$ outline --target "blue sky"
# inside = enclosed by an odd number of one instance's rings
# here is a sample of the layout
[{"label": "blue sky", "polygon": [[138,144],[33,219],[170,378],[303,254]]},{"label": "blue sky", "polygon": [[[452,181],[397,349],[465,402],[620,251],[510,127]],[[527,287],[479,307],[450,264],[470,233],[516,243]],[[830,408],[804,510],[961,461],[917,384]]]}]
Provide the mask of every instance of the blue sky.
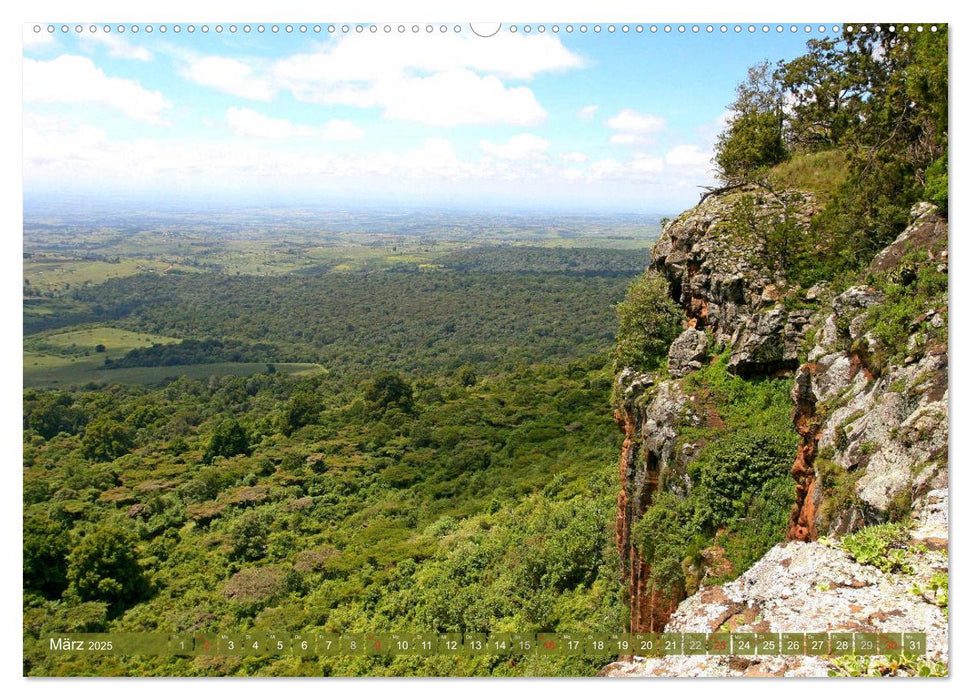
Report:
[{"label": "blue sky", "polygon": [[263,204],[459,206],[573,210],[674,212],[698,200],[698,185],[711,184],[710,151],[737,83],[753,63],[799,56],[808,37],[803,31],[719,33],[628,31],[594,33],[592,23],[585,33],[560,31],[501,31],[491,39],[475,36],[468,28],[399,33],[396,25],[358,32],[298,31],[235,31],[180,31],[117,31],[117,27],[48,32],[24,28],[24,181],[26,197],[91,197]]}]

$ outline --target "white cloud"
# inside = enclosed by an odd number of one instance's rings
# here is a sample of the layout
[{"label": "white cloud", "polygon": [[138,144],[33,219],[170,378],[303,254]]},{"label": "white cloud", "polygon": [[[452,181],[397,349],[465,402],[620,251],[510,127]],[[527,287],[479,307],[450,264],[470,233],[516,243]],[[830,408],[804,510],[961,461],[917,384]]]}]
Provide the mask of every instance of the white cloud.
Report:
[{"label": "white cloud", "polygon": [[156,124],[164,124],[163,112],[172,105],[160,92],[146,89],[134,80],[108,76],[87,57],[66,54],[49,61],[25,59],[23,63],[23,103],[54,103],[97,104],[116,109],[136,120]]},{"label": "white cloud", "polygon": [[341,104],[362,107],[380,107],[385,118],[402,120],[443,127],[467,124],[484,124],[505,123],[525,126],[539,124],[546,118],[546,112],[537,101],[532,91],[525,87],[505,87],[496,76],[480,76],[468,70],[457,70],[424,77],[412,77],[379,81],[364,88],[353,84],[335,86],[320,93],[297,93],[301,99],[328,104]]},{"label": "white cloud", "polygon": [[699,146],[692,144],[681,144],[669,150],[665,157],[666,163],[673,166],[706,166],[710,164],[712,157],[712,153],[707,151],[702,150]]},{"label": "white cloud", "polygon": [[588,105],[578,110],[576,117],[582,121],[588,121],[592,120],[595,115],[596,111],[599,109],[599,105]]},{"label": "white cloud", "polygon": [[626,169],[623,164],[615,159],[609,158],[592,162],[588,169],[589,178],[594,180],[614,178],[623,175]]},{"label": "white cloud", "polygon": [[663,119],[654,115],[641,113],[635,111],[631,109],[624,109],[612,118],[608,119],[606,123],[608,127],[616,131],[623,133],[645,134],[657,132],[664,127],[665,123]]},{"label": "white cloud", "polygon": [[664,161],[660,158],[642,154],[638,154],[631,161],[629,167],[635,173],[661,173],[664,169]]},{"label": "white cloud", "polygon": [[213,88],[232,95],[249,99],[264,101],[271,99],[275,93],[275,89],[268,79],[255,73],[251,66],[237,59],[219,56],[211,56],[191,60],[182,72],[187,79],[202,85]]},{"label": "white cloud", "polygon": [[226,113],[226,121],[237,136],[274,140],[294,138],[317,138],[330,141],[343,141],[359,139],[365,133],[352,122],[344,120],[331,120],[322,126],[296,125],[289,120],[269,117],[249,108],[230,107]]},{"label": "white cloud", "polygon": [[487,40],[468,34],[446,34],[429,41],[408,35],[394,34],[380,37],[380,47],[376,46],[375,39],[364,34],[347,36],[326,49],[311,53],[297,54],[276,62],[273,71],[280,81],[297,92],[316,91],[331,84],[349,82],[373,82],[402,75],[450,72],[463,69],[507,79],[529,80],[539,73],[583,67],[583,58],[565,48],[558,38],[548,35],[529,36],[504,32]]},{"label": "white cloud", "polygon": [[611,136],[610,141],[611,143],[621,145],[648,144],[652,142],[652,140],[642,135],[636,134],[625,134],[615,134]]},{"label": "white cloud", "polygon": [[364,35],[351,35],[322,50],[294,55],[274,63],[271,70],[274,83],[292,92],[298,100],[324,104],[340,104],[383,109],[383,117],[439,126],[499,123],[534,125],[542,122],[547,114],[528,87],[506,85],[504,81],[530,80],[540,73],[570,69],[585,65],[581,57],[565,48],[557,37],[503,33],[486,40],[469,34],[436,36],[434,41],[422,41],[408,35],[381,36],[380,51],[375,50],[375,38]]},{"label": "white cloud", "polygon": [[582,163],[587,161],[588,159],[587,155],[581,152],[574,151],[564,153],[561,157],[563,161],[571,163]]},{"label": "white cloud", "polygon": [[614,144],[625,145],[647,145],[653,143],[651,135],[663,129],[666,122],[658,116],[637,112],[631,109],[624,109],[606,121],[606,125],[617,133],[611,135],[610,142]]},{"label": "white cloud", "polygon": [[481,141],[481,149],[488,155],[505,160],[520,160],[539,157],[545,154],[549,147],[549,141],[531,134],[525,133],[511,137],[505,144],[496,144],[487,140]]},{"label": "white cloud", "polygon": [[345,184],[349,182],[372,184],[375,177],[391,177],[403,181],[416,178],[440,178],[450,182],[463,179],[477,172],[473,164],[460,161],[448,139],[430,138],[414,148],[395,152],[385,151],[338,154],[329,151],[322,141],[316,146],[301,142],[299,150],[271,147],[256,139],[230,142],[139,139],[111,141],[101,129],[89,125],[73,123],[66,119],[25,112],[23,137],[25,181],[31,183],[62,183],[94,182],[116,188],[178,186],[206,186],[218,181],[220,187],[258,188],[261,184],[287,182],[295,189],[305,189],[315,183]]},{"label": "white cloud", "polygon": [[360,139],[364,136],[364,131],[354,123],[348,120],[335,119],[327,121],[324,126],[319,129],[318,134],[321,139],[329,141],[348,141]]},{"label": "white cloud", "polygon": [[149,50],[142,46],[136,46],[120,36],[116,34],[98,32],[94,33],[86,33],[81,35],[84,42],[92,42],[103,45],[107,48],[109,56],[116,58],[131,59],[142,61],[148,61],[152,60],[152,54]]}]

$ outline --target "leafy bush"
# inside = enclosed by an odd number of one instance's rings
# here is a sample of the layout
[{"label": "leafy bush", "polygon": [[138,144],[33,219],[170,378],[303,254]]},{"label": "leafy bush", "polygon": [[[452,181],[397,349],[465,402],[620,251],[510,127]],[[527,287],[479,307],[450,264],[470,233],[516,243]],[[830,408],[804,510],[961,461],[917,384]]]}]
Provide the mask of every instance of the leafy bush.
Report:
[{"label": "leafy bush", "polygon": [[929,166],[925,174],[924,198],[936,205],[946,217],[948,210],[948,158],[946,154]]},{"label": "leafy bush", "polygon": [[110,417],[101,415],[95,418],[86,426],[81,443],[84,455],[89,458],[100,461],[111,461],[129,452],[134,444],[132,432],[122,423]]},{"label": "leafy bush", "polygon": [[913,677],[948,677],[948,667],[946,663],[928,658],[865,656],[842,656],[834,658],[830,661],[831,668],[828,675],[832,677],[883,677],[890,676]]},{"label": "leafy bush", "polygon": [[724,181],[733,182],[753,178],[758,173],[784,160],[788,152],[783,137],[784,118],[782,96],[778,80],[768,62],[764,62],[749,69],[747,79],[736,88],[736,98],[729,108],[731,115],[725,130],[719,136],[715,150],[715,160]]},{"label": "leafy bush", "polygon": [[232,557],[237,560],[254,561],[262,558],[266,554],[270,529],[270,519],[266,514],[253,511],[247,511],[233,522],[229,530],[229,537]]},{"label": "leafy bush", "polygon": [[735,574],[750,565],[784,537],[794,493],[789,473],[798,439],[790,420],[789,380],[781,379],[746,380],[727,372],[727,353],[715,358],[713,363],[683,379],[685,390],[695,396],[694,412],[720,418],[718,426],[693,427],[686,425],[679,428],[681,442],[704,445],[687,467],[692,489],[684,496],[663,489],[670,476],[662,472],[660,489],[640,520],[635,523],[632,536],[646,562],[650,563],[652,583],[667,592],[685,591],[698,583],[686,580],[686,569],[699,567],[703,550],[717,543],[723,548]]},{"label": "leafy bush", "polygon": [[396,407],[405,412],[412,411],[414,398],[413,388],[401,375],[395,372],[386,371],[378,374],[365,385],[364,396],[369,411],[372,415],[379,416],[392,407]]},{"label": "leafy bush", "polygon": [[294,392],[286,403],[281,421],[281,432],[288,436],[298,429],[316,421],[322,409],[320,398],[312,389],[301,389]]},{"label": "leafy bush", "polygon": [[864,528],[841,538],[838,545],[846,551],[859,563],[874,566],[886,573],[895,571],[910,572],[912,567],[907,563],[908,548],[906,544],[908,536],[906,525],[900,523],[888,523]]},{"label": "leafy bush", "polygon": [[57,392],[42,395],[32,400],[25,396],[24,427],[35,431],[46,439],[50,439],[62,432],[73,434],[78,432],[84,425],[86,417],[83,411],[74,405],[70,394]]},{"label": "leafy bush", "polygon": [[35,514],[25,518],[23,537],[23,584],[25,589],[40,591],[51,597],[59,597],[67,585],[67,558],[69,551],[69,535],[62,525],[41,514]]},{"label": "leafy bush", "polygon": [[791,432],[782,427],[768,426],[764,428],[745,428],[720,437],[705,447],[689,468],[698,489],[704,492],[697,512],[701,523],[710,528],[729,521],[738,514],[746,513],[753,497],[767,482],[787,477],[793,460],[794,442]]},{"label": "leafy bush", "polygon": [[683,315],[680,307],[671,297],[667,280],[654,270],[649,270],[630,285],[624,300],[617,307],[619,322],[615,350],[616,368],[630,367],[645,371],[658,368],[666,360],[669,345],[680,334]]},{"label": "leafy bush", "polygon": [[787,153],[782,137],[782,122],[781,113],[752,111],[735,115],[729,122],[727,129],[720,137],[716,147],[716,161],[723,178],[730,181],[756,177],[757,173],[779,163],[785,159]]},{"label": "leafy bush", "polygon": [[110,611],[116,612],[139,600],[147,593],[148,585],[137,559],[137,540],[132,534],[116,526],[108,525],[95,530],[80,541],[70,554],[67,576],[71,591],[83,600],[106,602]]},{"label": "leafy bush", "polygon": [[250,450],[250,438],[246,431],[235,418],[228,418],[219,422],[211,435],[208,446],[203,458],[206,463],[211,463],[216,456],[230,457],[241,454],[248,454]]}]

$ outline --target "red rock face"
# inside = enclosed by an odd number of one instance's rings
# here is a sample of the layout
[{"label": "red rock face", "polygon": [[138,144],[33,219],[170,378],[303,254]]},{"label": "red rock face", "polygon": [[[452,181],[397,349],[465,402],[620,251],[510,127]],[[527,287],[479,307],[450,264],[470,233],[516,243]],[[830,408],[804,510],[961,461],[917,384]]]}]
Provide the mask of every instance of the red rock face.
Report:
[{"label": "red rock face", "polygon": [[614,419],[625,435],[619,467],[621,488],[618,495],[618,507],[616,523],[616,541],[624,575],[627,580],[631,632],[660,632],[684,596],[683,591],[670,594],[657,590],[650,582],[650,567],[641,555],[631,537],[631,528],[650,505],[658,485],[658,470],[655,461],[648,454],[646,460],[638,461],[637,436],[637,425],[633,416],[623,409],[617,409]]},{"label": "red rock face", "polygon": [[815,415],[815,398],[810,384],[817,367],[812,363],[808,363],[799,368],[792,394],[795,405],[793,413],[793,421],[801,440],[791,472],[792,476],[796,483],[796,499],[791,512],[786,539],[807,542],[816,540],[818,536],[815,523],[815,505],[814,490],[816,486],[816,476],[814,464],[819,436],[819,425]]}]

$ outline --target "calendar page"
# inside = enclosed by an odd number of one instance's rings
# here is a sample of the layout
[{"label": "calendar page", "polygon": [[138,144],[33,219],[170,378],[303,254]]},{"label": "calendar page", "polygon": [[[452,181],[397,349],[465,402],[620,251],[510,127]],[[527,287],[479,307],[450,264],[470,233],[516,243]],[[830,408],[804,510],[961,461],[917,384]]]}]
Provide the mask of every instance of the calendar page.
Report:
[{"label": "calendar page", "polygon": [[231,21],[221,22],[85,22],[44,16],[23,26],[23,471],[23,672],[25,676],[222,677],[559,677],[945,676],[949,674],[948,24],[925,22],[653,22]]}]

